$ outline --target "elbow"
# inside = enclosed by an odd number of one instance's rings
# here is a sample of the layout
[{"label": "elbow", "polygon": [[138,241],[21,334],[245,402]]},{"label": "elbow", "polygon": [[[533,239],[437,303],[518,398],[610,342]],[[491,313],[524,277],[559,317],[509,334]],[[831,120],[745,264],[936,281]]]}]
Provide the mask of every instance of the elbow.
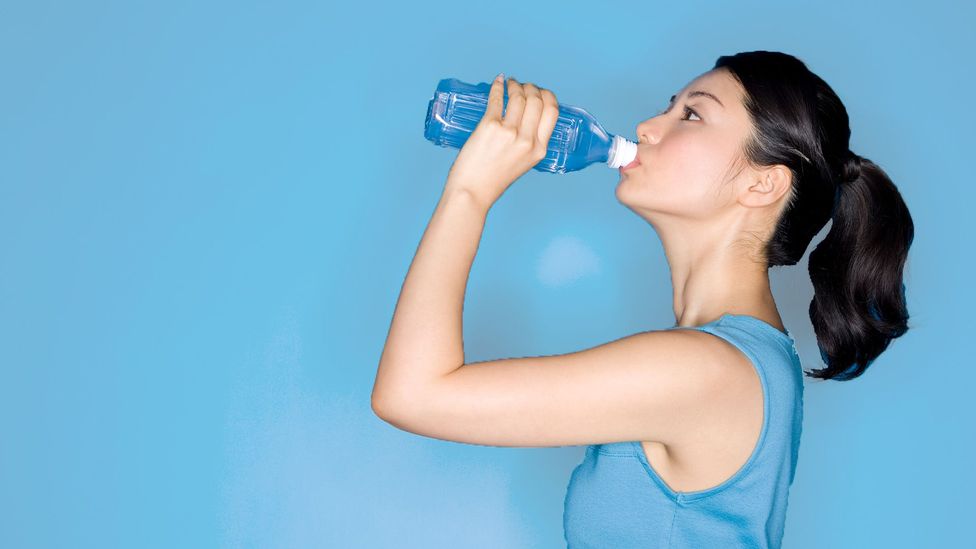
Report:
[{"label": "elbow", "polygon": [[374,387],[371,397],[371,407],[374,414],[387,423],[396,424],[407,416],[415,416],[419,411],[419,404],[425,400],[420,395],[425,395],[430,393],[421,391],[414,385],[407,387],[400,386],[381,388]]},{"label": "elbow", "polygon": [[386,376],[378,374],[373,386],[371,397],[371,409],[376,416],[391,424],[406,417],[412,417],[429,408],[429,404],[434,400],[433,395],[437,394],[436,385],[428,380],[416,379],[405,379],[401,376],[397,377],[387,372]]},{"label": "elbow", "polygon": [[374,414],[379,418],[385,421],[388,421],[389,411],[388,399],[375,390],[374,390],[371,396],[371,408]]},{"label": "elbow", "polygon": [[388,423],[392,423],[393,420],[401,414],[403,409],[402,400],[389,392],[384,390],[378,390],[374,389],[371,396],[371,409],[376,416]]},{"label": "elbow", "polygon": [[389,391],[385,388],[389,385],[388,381],[386,384],[380,383],[382,370],[382,365],[381,365],[373,386],[371,394],[371,408],[374,414],[381,419],[386,420],[390,406]]}]

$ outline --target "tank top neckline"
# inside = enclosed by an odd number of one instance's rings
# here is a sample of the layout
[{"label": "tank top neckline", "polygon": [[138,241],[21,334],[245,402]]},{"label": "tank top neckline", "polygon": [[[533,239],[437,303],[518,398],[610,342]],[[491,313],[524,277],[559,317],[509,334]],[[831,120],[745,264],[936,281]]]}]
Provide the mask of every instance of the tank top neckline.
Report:
[{"label": "tank top neckline", "polygon": [[708,326],[721,324],[726,318],[737,319],[742,320],[764,329],[774,334],[781,339],[793,343],[794,339],[791,332],[788,329],[784,332],[765,321],[756,317],[750,315],[727,313],[721,314],[721,316],[714,320],[698,326],[676,326],[672,329],[694,329]]}]

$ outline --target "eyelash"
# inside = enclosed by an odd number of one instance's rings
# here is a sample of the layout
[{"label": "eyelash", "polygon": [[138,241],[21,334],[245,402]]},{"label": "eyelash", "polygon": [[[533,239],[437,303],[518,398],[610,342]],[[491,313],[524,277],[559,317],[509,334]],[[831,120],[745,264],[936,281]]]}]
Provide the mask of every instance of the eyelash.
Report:
[{"label": "eyelash", "polygon": [[[684,106],[683,111],[684,115],[693,114],[700,119],[697,121],[701,121],[701,116],[694,110],[689,107]],[[668,112],[668,108],[660,113],[662,115]],[[683,116],[679,120],[686,120],[691,121]]]}]

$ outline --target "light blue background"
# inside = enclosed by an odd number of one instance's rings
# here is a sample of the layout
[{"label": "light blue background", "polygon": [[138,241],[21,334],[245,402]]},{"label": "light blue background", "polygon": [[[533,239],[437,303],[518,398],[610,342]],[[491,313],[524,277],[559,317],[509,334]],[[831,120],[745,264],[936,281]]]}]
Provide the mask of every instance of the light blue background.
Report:
[{"label": "light blue background", "polygon": [[[584,448],[497,448],[438,441],[399,431],[372,415],[369,395],[399,290],[457,150],[436,147],[422,138],[427,102],[441,77],[484,82],[500,72],[553,89],[561,103],[587,108],[612,132],[634,138],[635,126],[724,54],[765,48],[794,54],[835,88],[851,114],[853,150],[881,164],[900,188],[917,226],[906,277],[911,327],[858,381],[807,384],[804,432],[785,533],[785,547],[956,547],[970,536],[974,479],[972,270],[973,26],[973,9],[957,2],[878,3],[468,3],[133,2],[54,3],[34,0],[0,8],[0,504],[0,547],[561,547],[564,487]],[[653,228],[615,200],[616,171],[597,165],[564,176],[530,171],[492,209],[469,282],[463,326],[467,361],[576,351],[636,332],[673,325],[669,271]],[[821,366],[807,312],[812,292],[804,261],[773,273],[774,293],[808,370]]]}]

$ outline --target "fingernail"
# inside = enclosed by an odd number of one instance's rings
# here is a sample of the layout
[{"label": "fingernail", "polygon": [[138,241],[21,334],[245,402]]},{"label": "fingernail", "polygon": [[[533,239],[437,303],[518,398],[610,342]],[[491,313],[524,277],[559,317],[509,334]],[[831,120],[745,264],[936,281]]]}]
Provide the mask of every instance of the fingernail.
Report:
[{"label": "fingernail", "polygon": [[500,73],[496,76],[495,81],[500,81],[504,79],[504,72]]}]

